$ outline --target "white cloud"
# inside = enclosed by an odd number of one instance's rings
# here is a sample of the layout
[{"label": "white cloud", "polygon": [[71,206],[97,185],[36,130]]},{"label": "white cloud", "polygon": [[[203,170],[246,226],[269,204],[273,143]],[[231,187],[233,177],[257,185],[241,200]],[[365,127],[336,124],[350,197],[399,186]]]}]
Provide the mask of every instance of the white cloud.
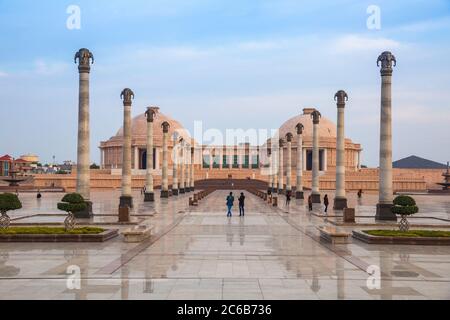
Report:
[{"label": "white cloud", "polygon": [[35,62],[35,72],[40,75],[47,75],[45,76],[61,74],[65,72],[68,68],[68,64],[67,63],[59,62],[52,62],[50,63],[40,59]]},{"label": "white cloud", "polygon": [[7,73],[0,70],[0,78],[3,78],[8,76],[8,74]]},{"label": "white cloud", "polygon": [[445,29],[448,30],[450,27],[450,17],[443,17],[445,18],[429,20],[421,21],[409,24],[403,25],[397,28],[392,29],[395,31],[406,32],[426,32]]},{"label": "white cloud", "polygon": [[340,37],[333,42],[332,48],[337,52],[341,53],[358,51],[385,50],[390,50],[398,48],[402,45],[399,42],[391,39],[383,38],[379,38],[367,37],[359,35],[354,34],[350,34]]}]

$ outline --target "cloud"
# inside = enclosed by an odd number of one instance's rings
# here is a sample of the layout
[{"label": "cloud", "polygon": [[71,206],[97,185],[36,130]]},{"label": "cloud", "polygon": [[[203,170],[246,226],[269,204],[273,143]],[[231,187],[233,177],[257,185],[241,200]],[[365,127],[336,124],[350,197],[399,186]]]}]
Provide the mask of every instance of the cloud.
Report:
[{"label": "cloud", "polygon": [[8,74],[7,73],[0,70],[0,78],[4,78],[8,76]]},{"label": "cloud", "polygon": [[409,24],[406,24],[393,29],[394,31],[405,32],[427,32],[439,30],[444,30],[442,29],[448,30],[450,27],[450,17],[443,17],[445,18],[429,20],[421,21]]},{"label": "cloud", "polygon": [[54,62],[50,63],[40,59],[38,59],[35,63],[35,73],[39,74],[40,75],[51,76],[55,75],[62,74],[67,71],[68,67],[68,63],[58,62]]},{"label": "cloud", "polygon": [[385,38],[379,38],[367,37],[359,35],[354,34],[350,34],[339,37],[335,40],[332,47],[335,51],[341,53],[359,51],[384,50],[390,50],[398,48],[402,45],[399,42],[391,39]]}]

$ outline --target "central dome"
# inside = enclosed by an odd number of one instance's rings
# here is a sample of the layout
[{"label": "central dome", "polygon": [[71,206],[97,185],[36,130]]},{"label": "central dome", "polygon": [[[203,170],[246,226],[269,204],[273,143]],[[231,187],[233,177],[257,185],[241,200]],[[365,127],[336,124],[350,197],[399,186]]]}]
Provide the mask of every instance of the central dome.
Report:
[{"label": "central dome", "polygon": [[[279,130],[279,134],[280,138],[284,138],[288,132],[292,133],[295,138],[296,134],[296,127],[299,122],[304,126],[303,136],[305,137],[312,138],[313,132],[313,125],[311,115],[311,113],[316,109],[312,108],[305,108],[302,115],[296,116],[288,120],[281,126]],[[337,132],[336,124],[324,117],[320,118],[319,131],[319,135],[321,139],[326,138],[336,138]]]}]

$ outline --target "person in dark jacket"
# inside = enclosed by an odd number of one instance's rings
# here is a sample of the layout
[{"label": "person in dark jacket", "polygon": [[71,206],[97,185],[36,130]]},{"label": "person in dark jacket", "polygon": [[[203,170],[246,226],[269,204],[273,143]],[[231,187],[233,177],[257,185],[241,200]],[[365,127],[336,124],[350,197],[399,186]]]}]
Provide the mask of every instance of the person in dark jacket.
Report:
[{"label": "person in dark jacket", "polygon": [[232,192],[230,192],[230,193],[226,200],[226,204],[228,209],[227,217],[232,217],[232,211],[231,211],[233,207],[234,203],[234,197]]},{"label": "person in dark jacket", "polygon": [[312,211],[313,210],[313,206],[312,197],[313,196],[309,195],[308,200],[308,205],[309,211]]},{"label": "person in dark jacket", "polygon": [[325,195],[324,200],[325,210],[325,212],[326,214],[328,209],[329,203],[328,195]]},{"label": "person in dark jacket", "polygon": [[288,211],[290,207],[290,205],[292,194],[290,190],[286,192],[286,205]]},{"label": "person in dark jacket", "polygon": [[244,194],[245,193],[241,193],[241,194],[238,200],[239,202],[239,206],[240,216],[245,216],[245,198],[246,198]]}]

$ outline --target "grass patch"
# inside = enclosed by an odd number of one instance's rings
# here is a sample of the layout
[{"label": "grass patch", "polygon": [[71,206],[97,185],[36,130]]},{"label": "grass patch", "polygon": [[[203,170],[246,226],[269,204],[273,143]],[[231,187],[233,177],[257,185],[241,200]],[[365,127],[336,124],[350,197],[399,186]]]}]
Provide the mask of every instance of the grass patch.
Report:
[{"label": "grass patch", "polygon": [[404,232],[397,230],[369,230],[367,231],[362,231],[365,233],[373,236],[390,237],[450,237],[450,231],[443,231],[421,230],[412,230],[405,232]]},{"label": "grass patch", "polygon": [[61,235],[65,234],[69,235],[92,234],[99,234],[105,231],[105,230],[101,228],[89,227],[76,228],[70,231],[66,231],[63,227],[11,227],[7,229],[0,229],[0,235],[12,235],[16,234],[25,235],[54,235],[61,234]]}]

